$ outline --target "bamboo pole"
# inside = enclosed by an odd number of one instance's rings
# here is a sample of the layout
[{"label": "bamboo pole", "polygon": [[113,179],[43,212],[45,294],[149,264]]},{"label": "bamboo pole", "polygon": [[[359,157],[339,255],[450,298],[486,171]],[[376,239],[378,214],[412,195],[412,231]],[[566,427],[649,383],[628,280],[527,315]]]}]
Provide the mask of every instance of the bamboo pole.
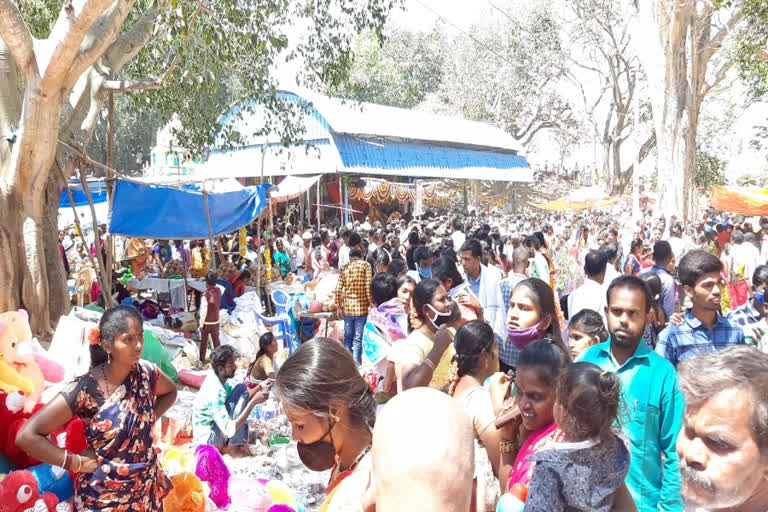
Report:
[{"label": "bamboo pole", "polygon": [[320,231],[321,220],[320,209],[320,179],[318,179],[317,184],[316,190],[317,194],[317,205],[316,212],[317,222],[318,234]]},{"label": "bamboo pole", "polygon": [[97,271],[97,275],[104,299],[105,307],[110,309],[113,305],[111,291],[111,273],[107,276],[104,266],[104,262],[101,257],[101,250],[98,242],[101,242],[101,231],[98,223],[94,205],[90,192],[85,172],[84,165],[80,165],[79,171],[81,183],[87,199],[92,218],[94,232],[96,252],[96,260],[98,264]]},{"label": "bamboo pole", "polygon": [[[65,187],[69,201],[73,211],[74,217],[74,221],[82,243],[85,249],[87,244],[82,227],[80,224],[73,196],[69,185],[69,181],[58,161],[59,160],[55,160],[57,166],[65,179]],[[89,250],[88,252],[88,256],[96,272],[97,278],[101,288],[101,277],[98,271],[98,267]],[[87,293],[91,293],[89,289]],[[111,303],[111,295],[109,298]],[[107,304],[105,297],[105,305]],[[79,305],[83,305],[80,301]]]},{"label": "bamboo pole", "polygon": [[207,191],[203,188],[203,195],[204,205],[206,216],[207,224],[209,235],[209,242],[210,246],[211,260],[213,264],[213,270],[216,271],[217,267],[215,257],[215,248],[213,238],[213,234],[210,214],[209,207],[208,195]]}]

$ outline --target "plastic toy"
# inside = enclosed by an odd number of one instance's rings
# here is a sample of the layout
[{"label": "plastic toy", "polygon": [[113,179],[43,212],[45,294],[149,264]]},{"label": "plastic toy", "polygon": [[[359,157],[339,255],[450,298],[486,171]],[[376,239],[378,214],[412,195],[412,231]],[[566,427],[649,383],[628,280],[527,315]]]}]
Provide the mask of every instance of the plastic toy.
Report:
[{"label": "plastic toy", "polygon": [[74,488],[72,480],[67,472],[61,468],[44,463],[27,469],[34,475],[41,493],[51,492],[61,501],[65,501],[74,495]]},{"label": "plastic toy", "polygon": [[266,512],[274,503],[273,497],[263,484],[246,477],[232,477],[229,484],[229,490],[232,501],[232,505],[230,508],[239,512]]}]

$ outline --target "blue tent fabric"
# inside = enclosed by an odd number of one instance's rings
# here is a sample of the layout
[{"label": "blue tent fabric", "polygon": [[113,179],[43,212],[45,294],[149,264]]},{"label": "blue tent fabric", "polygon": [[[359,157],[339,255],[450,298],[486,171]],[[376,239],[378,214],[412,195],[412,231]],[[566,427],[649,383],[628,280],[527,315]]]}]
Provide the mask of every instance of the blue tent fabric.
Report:
[{"label": "blue tent fabric", "polygon": [[[79,183],[75,186],[70,184],[70,187],[73,197],[76,206],[84,206],[88,205],[87,197]],[[107,201],[107,192],[105,187],[94,187],[93,185],[89,185],[91,196],[94,204],[102,203]],[[71,205],[65,188],[61,193],[59,208],[69,208]]]},{"label": "blue tent fabric", "polygon": [[[140,238],[179,239],[206,239],[209,235],[205,206],[202,192],[118,180],[115,187],[109,229],[110,233]],[[232,232],[251,223],[267,206],[266,192],[271,185],[263,184],[232,192],[208,193],[208,200],[213,236]]]}]

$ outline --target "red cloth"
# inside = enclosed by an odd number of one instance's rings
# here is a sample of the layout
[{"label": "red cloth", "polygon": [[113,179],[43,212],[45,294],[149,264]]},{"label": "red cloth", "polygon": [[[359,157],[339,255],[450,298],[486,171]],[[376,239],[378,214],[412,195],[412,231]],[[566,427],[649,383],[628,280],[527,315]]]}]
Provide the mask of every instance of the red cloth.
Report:
[{"label": "red cloth", "polygon": [[725,247],[725,244],[729,243],[731,239],[731,234],[726,231],[722,231],[724,232],[719,233],[717,237],[718,244],[721,250]]}]

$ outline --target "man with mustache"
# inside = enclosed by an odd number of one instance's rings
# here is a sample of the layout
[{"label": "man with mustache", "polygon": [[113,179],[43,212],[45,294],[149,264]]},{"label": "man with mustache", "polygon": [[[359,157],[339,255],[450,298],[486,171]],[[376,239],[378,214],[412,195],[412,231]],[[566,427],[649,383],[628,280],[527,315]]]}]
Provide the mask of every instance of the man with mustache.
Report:
[{"label": "man with mustache", "polygon": [[682,484],[682,494],[686,504],[698,512],[714,511],[723,512],[763,512],[768,510],[768,356],[754,347],[737,346],[715,353],[698,356],[682,362],[679,367],[681,384],[686,404],[686,409],[677,443]]},{"label": "man with mustache", "polygon": [[621,417],[622,426],[629,441],[631,460],[626,483],[639,512],[682,511],[683,505],[680,495],[680,481],[675,446],[683,412],[683,402],[675,369],[667,360],[652,351],[642,338],[646,326],[651,320],[651,293],[646,283],[635,276],[621,276],[613,281],[607,291],[606,319],[610,337],[606,342],[593,346],[584,353],[581,360],[594,363],[606,371],[615,372],[621,381],[625,413]]}]

